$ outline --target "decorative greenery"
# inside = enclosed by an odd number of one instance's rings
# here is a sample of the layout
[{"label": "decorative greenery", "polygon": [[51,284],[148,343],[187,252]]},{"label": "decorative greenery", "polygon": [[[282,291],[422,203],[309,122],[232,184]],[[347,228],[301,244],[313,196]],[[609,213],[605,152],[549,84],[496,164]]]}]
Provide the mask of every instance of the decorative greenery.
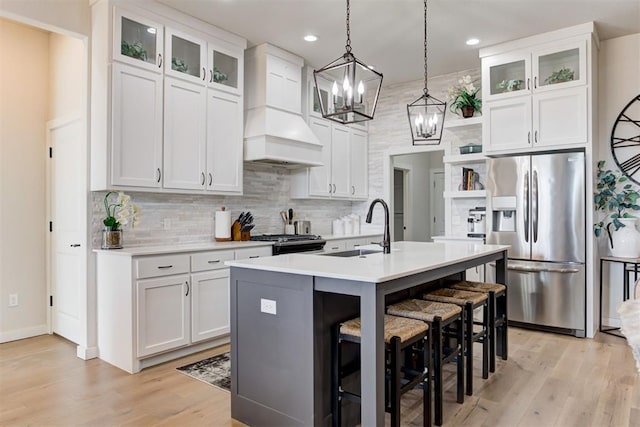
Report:
[{"label": "decorative greenery", "polygon": [[173,59],[172,57],[172,69],[177,71],[179,72],[186,73],[188,69],[188,65],[182,60],[174,57]]},{"label": "decorative greenery", "polygon": [[565,82],[574,80],[574,71],[568,68],[563,68],[553,72],[550,76],[545,79],[545,84],[553,84]]},{"label": "decorative greenery", "polygon": [[222,83],[227,80],[228,80],[228,76],[224,73],[215,67],[214,66],[213,73],[213,81],[217,83]]},{"label": "decorative greenery", "polygon": [[507,92],[519,90],[523,89],[524,85],[524,81],[519,79],[512,79],[510,80],[504,80],[497,84],[496,85],[496,89],[500,90],[502,92]]},{"label": "decorative greenery", "polygon": [[[594,225],[595,236],[599,237],[604,229],[608,230],[610,225],[613,224],[616,230],[626,226],[618,219],[623,218],[636,218],[636,216],[629,214],[627,210],[640,211],[640,206],[638,203],[640,195],[637,191],[633,189],[633,185],[628,182],[628,178],[617,171],[608,170],[604,170],[605,161],[598,161],[597,184],[597,190],[594,194],[594,203],[597,211],[603,211],[607,214],[604,220],[600,221]],[[607,221],[609,217],[612,221]]]},{"label": "decorative greenery", "polygon": [[458,80],[458,85],[449,87],[448,91],[448,95],[450,103],[450,110],[456,114],[464,107],[468,106],[473,107],[476,111],[481,112],[482,100],[476,97],[479,89],[475,87],[470,75],[467,75]]},{"label": "decorative greenery", "polygon": [[121,54],[137,59],[145,61],[147,60],[147,52],[143,48],[142,43],[138,42],[134,42],[133,44],[129,44],[125,41],[122,41],[121,46]]},{"label": "decorative greenery", "polygon": [[116,192],[108,191],[104,198],[104,205],[106,214],[106,218],[104,218],[103,223],[106,227],[113,231],[117,230],[122,226],[127,226],[130,220],[133,228],[139,221],[139,210],[137,206],[131,202],[131,198],[123,192],[118,192],[117,200],[113,204],[109,199],[110,194],[116,194]]}]

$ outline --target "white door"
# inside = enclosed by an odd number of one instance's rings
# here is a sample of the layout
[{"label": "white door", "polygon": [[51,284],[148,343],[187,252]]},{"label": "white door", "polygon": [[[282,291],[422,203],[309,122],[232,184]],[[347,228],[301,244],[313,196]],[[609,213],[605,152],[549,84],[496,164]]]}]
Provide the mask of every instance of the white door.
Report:
[{"label": "white door", "polygon": [[394,189],[393,210],[393,241],[404,241],[407,236],[405,236],[406,227],[405,223],[406,185],[405,187],[407,170],[395,168],[394,171],[393,191]]},{"label": "white door", "polygon": [[243,174],[243,108],[242,97],[213,89],[208,89],[207,122],[207,145],[206,149],[207,179],[207,189],[217,192],[242,194]]},{"label": "white door", "polygon": [[431,173],[431,185],[430,216],[432,221],[431,228],[431,236],[442,236],[445,234],[444,201],[443,195],[445,187],[445,176],[443,170],[433,170]]},{"label": "white door", "polygon": [[192,274],[192,307],[191,340],[193,343],[212,338],[228,334],[230,331],[230,322],[229,313],[230,297],[229,293],[230,283],[230,273],[228,268]]},{"label": "white door", "polygon": [[48,123],[48,135],[50,151],[49,178],[49,203],[51,227],[50,254],[50,269],[49,274],[53,304],[51,309],[52,331],[80,345],[85,325],[84,308],[86,295],[86,162],[84,145],[85,135],[81,118],[63,121],[53,121]]},{"label": "white door", "polygon": [[165,77],[164,146],[164,177],[163,184],[164,188],[204,190],[206,185],[206,154],[207,90],[205,86],[192,83],[173,78]]},{"label": "white door", "polygon": [[343,125],[332,124],[332,146],[331,153],[332,159],[331,163],[332,167],[331,173],[332,177],[332,197],[339,198],[350,198],[350,161],[349,157],[350,153],[350,133],[349,128]]},{"label": "white door", "polygon": [[322,158],[323,166],[313,167],[309,168],[309,196],[328,198],[332,192],[331,181],[331,149],[332,127],[331,123],[327,120],[312,117],[309,120],[309,125],[312,131],[323,146],[322,153]]},{"label": "white door", "polygon": [[137,293],[137,317],[136,321],[137,333],[137,356],[141,357],[176,348],[189,344],[190,340],[190,289],[189,276],[185,274],[152,279],[136,281]]},{"label": "white door", "polygon": [[112,184],[118,186],[132,186],[157,188],[161,187],[163,100],[162,75],[118,63],[113,63],[112,133],[112,163],[111,168]]},{"label": "white door", "polygon": [[356,130],[351,130],[350,149],[350,193],[352,198],[357,199],[366,199],[368,195],[368,154],[367,133]]}]

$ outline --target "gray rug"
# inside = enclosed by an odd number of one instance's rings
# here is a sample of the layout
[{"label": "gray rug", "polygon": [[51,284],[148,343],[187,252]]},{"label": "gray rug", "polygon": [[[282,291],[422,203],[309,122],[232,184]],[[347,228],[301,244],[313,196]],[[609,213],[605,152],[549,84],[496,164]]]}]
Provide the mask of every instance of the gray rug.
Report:
[{"label": "gray rug", "polygon": [[176,369],[180,372],[199,380],[227,391],[230,392],[231,385],[230,356],[228,352],[177,368]]}]

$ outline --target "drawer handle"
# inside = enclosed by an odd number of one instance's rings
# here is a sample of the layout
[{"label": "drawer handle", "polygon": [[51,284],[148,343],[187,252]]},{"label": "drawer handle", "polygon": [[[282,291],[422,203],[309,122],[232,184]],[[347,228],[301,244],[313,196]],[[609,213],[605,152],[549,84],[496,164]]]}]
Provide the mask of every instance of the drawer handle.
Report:
[{"label": "drawer handle", "polygon": [[332,250],[336,250],[340,248],[338,247],[331,247]]},{"label": "drawer handle", "polygon": [[255,255],[253,256],[249,256],[250,259],[257,258],[261,257],[259,255]]},{"label": "drawer handle", "polygon": [[156,268],[161,269],[166,269],[171,268],[174,266],[172,265],[167,265],[163,266],[159,266]]},{"label": "drawer handle", "polygon": [[75,247],[79,247],[82,245],[80,244],[71,244],[70,247],[73,247],[71,248]]},{"label": "drawer handle", "polygon": [[221,261],[219,260],[210,260],[206,262],[210,263],[208,264],[213,264],[218,263]]}]

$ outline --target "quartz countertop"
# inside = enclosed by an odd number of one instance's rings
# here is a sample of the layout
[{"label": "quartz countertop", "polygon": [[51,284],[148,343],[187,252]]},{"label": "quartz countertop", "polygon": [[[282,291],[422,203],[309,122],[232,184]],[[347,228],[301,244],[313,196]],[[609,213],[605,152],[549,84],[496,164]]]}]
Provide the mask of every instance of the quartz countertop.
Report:
[{"label": "quartz countertop", "polygon": [[510,247],[506,245],[487,245],[477,242],[392,242],[390,254],[376,253],[363,256],[347,257],[339,257],[316,254],[292,254],[246,260],[228,261],[224,264],[234,267],[313,276],[378,283],[412,275],[469,260],[482,256],[502,252]]},{"label": "quartz countertop", "polygon": [[106,252],[112,254],[117,254],[127,256],[160,255],[163,254],[218,250],[230,250],[254,247],[272,246],[274,242],[248,241],[231,241],[229,242],[209,242],[186,244],[172,244],[153,246],[127,247],[120,249],[94,249],[94,252]]}]

